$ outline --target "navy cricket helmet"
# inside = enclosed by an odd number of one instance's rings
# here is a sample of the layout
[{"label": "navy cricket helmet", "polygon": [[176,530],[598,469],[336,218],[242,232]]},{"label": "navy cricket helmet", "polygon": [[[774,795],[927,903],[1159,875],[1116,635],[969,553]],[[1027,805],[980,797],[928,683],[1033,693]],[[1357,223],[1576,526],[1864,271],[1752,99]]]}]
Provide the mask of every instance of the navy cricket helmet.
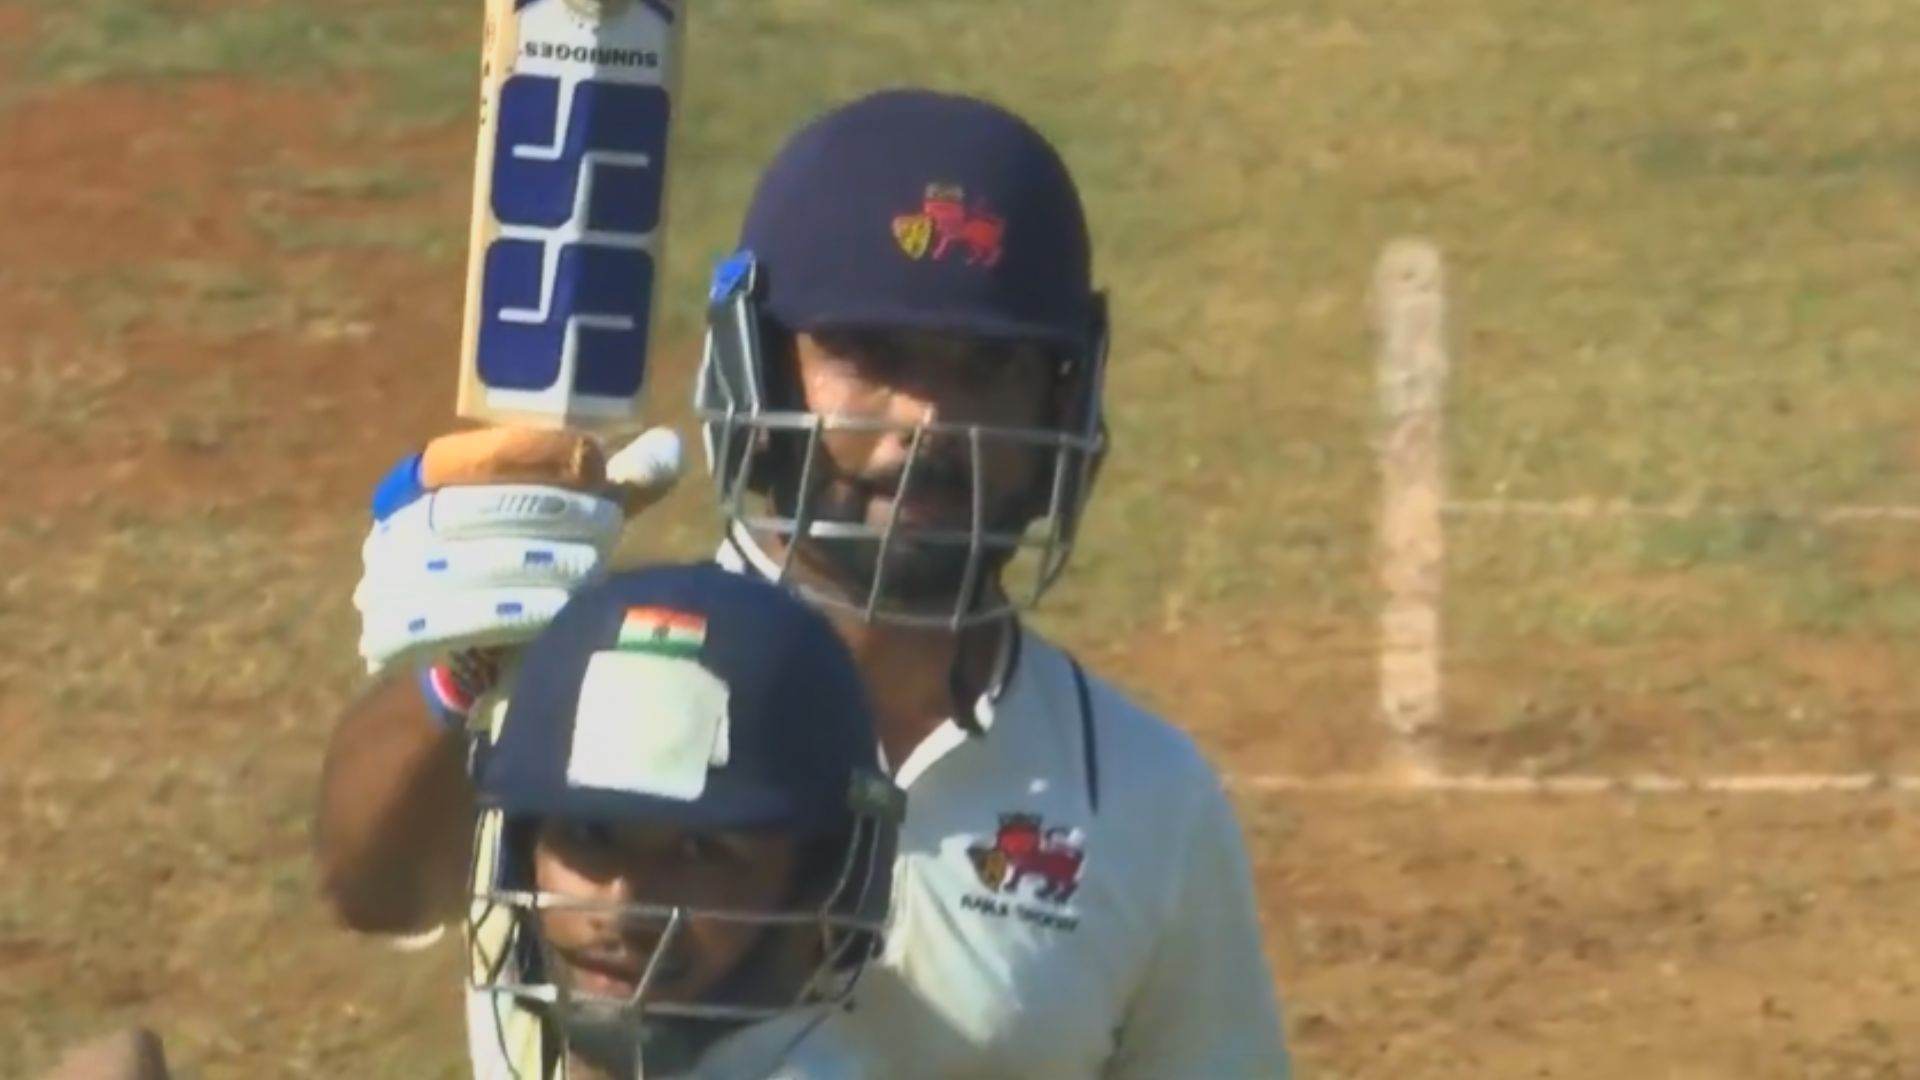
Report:
[{"label": "navy cricket helmet", "polygon": [[[695,408],[717,493],[735,534],[810,546],[840,568],[850,587],[837,593],[801,586],[812,598],[876,620],[953,627],[999,618],[1037,603],[1066,566],[1107,439],[1101,401],[1108,340],[1105,295],[1094,286],[1089,228],[1075,182],[1057,149],[1031,123],[999,105],[974,97],[912,87],[874,92],[828,112],[798,130],[775,155],[753,195],[734,254],[721,263],[712,280],[705,354],[695,388]],[[930,331],[984,344],[1025,343],[1050,367],[1050,422],[1038,427],[937,422],[912,424],[808,411],[791,370],[793,334],[845,331]],[[1003,509],[976,504],[967,528],[880,526],[836,514],[815,497],[824,472],[819,435],[835,430],[890,431],[912,439],[908,462],[891,494],[896,504],[909,496],[922,447],[938,441],[964,446],[977,476],[984,452],[1013,443],[1045,456],[1032,488]],[[887,574],[888,552],[906,543],[943,552],[956,572],[937,597],[913,596]],[[1024,551],[1025,582],[1001,580]]]},{"label": "navy cricket helmet", "polygon": [[[576,592],[518,662],[508,702],[476,759],[475,780],[481,815],[475,833],[474,898],[468,925],[471,986],[490,995],[500,1045],[516,1055],[593,1047],[605,1059],[645,1053],[652,1076],[660,1057],[681,1058],[746,1025],[845,997],[882,942],[891,899],[892,866],[905,796],[883,773],[871,707],[852,658],[825,617],[775,584],[699,562],[619,571]],[[623,829],[694,838],[722,834],[787,839],[792,869],[777,898],[746,911],[659,898],[683,882],[631,882],[617,895],[569,896],[542,882],[539,860],[552,858],[553,836],[593,839]],[[636,966],[618,994],[577,980],[554,930],[556,912],[585,916],[606,935],[619,935]],[[715,928],[745,943],[695,992],[675,991],[676,967]]]}]

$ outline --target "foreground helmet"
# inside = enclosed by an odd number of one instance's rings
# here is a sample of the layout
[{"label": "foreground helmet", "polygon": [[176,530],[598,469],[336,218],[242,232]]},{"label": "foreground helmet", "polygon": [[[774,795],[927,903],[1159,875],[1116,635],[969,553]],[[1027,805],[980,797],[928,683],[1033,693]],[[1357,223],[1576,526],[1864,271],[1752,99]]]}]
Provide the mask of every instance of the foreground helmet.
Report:
[{"label": "foreground helmet", "polygon": [[[616,573],[575,595],[524,654],[509,701],[475,767],[479,808],[468,938],[476,1064],[486,1055],[515,1063],[503,1075],[542,1077],[565,1054],[587,1050],[621,1071],[674,1076],[719,1043],[760,1023],[844,999],[881,943],[891,897],[891,869],[905,796],[881,773],[872,713],[850,655],[822,616],[775,585],[699,563]],[[794,870],[779,906],[748,911],[641,902],[632,895],[589,902],[538,887],[535,838],[573,827],[732,831],[793,838]],[[630,994],[596,993],[575,977],[547,928],[555,912],[595,918],[635,940],[650,940]],[[703,929],[721,928],[746,943],[738,959],[690,1000],[670,992],[675,952],[699,939]]]},{"label": "foreground helmet", "polygon": [[[712,282],[706,350],[695,391],[695,408],[721,505],[738,534],[786,541],[785,575],[796,542],[825,555],[852,587],[811,597],[879,620],[955,627],[1000,617],[1035,604],[1065,568],[1106,441],[1101,401],[1108,338],[1104,295],[1092,286],[1090,242],[1079,195],[1063,161],[1043,136],[1011,112],[973,98],[919,90],[892,90],[871,95],[827,114],[799,131],[778,153],[753,196],[736,253],[721,263]],[[810,413],[770,344],[799,332],[845,328],[940,331],[977,339],[1043,343],[1052,374],[1051,423],[1039,429],[941,423],[898,425],[872,418]],[[915,530],[836,519],[813,500],[821,470],[820,435],[838,429],[897,430],[910,437],[913,455],[932,437],[968,445],[977,470],[984,446],[1010,440],[1046,457],[1033,488],[998,517],[976,505],[969,529]],[[905,602],[885,570],[892,546],[907,543],[949,547],[965,570],[940,602]],[[904,498],[914,483],[911,456],[893,498]],[[1025,567],[1025,585],[999,579],[1008,567]]]}]

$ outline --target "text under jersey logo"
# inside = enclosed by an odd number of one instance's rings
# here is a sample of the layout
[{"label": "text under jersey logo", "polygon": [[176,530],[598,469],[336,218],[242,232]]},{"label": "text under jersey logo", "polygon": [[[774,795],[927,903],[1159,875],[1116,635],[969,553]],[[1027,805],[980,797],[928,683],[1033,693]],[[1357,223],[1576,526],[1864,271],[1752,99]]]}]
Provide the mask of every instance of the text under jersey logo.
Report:
[{"label": "text under jersey logo", "polygon": [[573,394],[625,399],[642,387],[655,268],[650,236],[659,226],[670,102],[662,86],[519,74],[506,80],[500,91],[492,183],[492,208],[500,229],[486,253],[477,354],[477,372],[491,389],[535,392],[553,389],[561,377],[563,351],[572,347]]}]

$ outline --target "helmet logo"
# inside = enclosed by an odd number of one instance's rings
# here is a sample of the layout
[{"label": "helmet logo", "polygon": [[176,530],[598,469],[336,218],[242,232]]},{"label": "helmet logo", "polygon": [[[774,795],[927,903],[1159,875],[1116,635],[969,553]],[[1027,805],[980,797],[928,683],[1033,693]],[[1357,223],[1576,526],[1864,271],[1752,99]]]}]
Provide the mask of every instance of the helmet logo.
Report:
[{"label": "helmet logo", "polygon": [[1002,255],[1005,226],[1004,219],[981,205],[967,206],[963,187],[930,183],[926,188],[922,203],[917,212],[894,216],[892,223],[893,235],[901,250],[912,259],[930,258],[937,261],[947,258],[950,253],[964,256],[964,265],[991,268],[998,263]]},{"label": "helmet logo", "polygon": [[924,214],[897,215],[893,221],[893,232],[897,243],[909,257],[917,260],[923,258],[931,241],[932,225],[931,219]]}]

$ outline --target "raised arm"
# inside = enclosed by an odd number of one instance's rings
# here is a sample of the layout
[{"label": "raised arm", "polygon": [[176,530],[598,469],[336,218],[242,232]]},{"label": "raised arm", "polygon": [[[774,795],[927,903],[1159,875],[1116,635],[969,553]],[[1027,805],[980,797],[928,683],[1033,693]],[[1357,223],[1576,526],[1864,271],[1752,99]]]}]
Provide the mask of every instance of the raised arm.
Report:
[{"label": "raised arm", "polygon": [[458,916],[463,897],[474,813],[473,793],[467,778],[466,739],[461,729],[434,717],[413,678],[389,676],[375,682],[346,708],[337,721],[325,756],[314,825],[315,861],[324,896],[342,923],[359,932],[379,934],[420,933]]}]

